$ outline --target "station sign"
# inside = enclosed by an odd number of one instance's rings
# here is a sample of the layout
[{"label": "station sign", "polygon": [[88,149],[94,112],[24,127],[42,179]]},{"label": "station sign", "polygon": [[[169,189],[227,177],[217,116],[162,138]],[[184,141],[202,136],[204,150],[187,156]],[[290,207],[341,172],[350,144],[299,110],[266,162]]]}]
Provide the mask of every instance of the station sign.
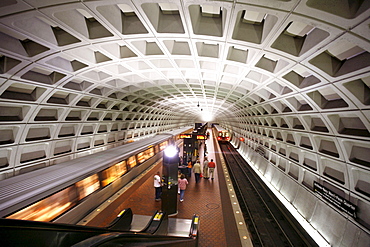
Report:
[{"label": "station sign", "polygon": [[199,135],[195,136],[198,137],[195,139],[200,140],[206,140],[206,138],[207,140],[206,135]]},{"label": "station sign", "polygon": [[179,138],[180,136],[180,139],[191,139],[192,138],[192,134],[180,134]]},{"label": "station sign", "polygon": [[318,183],[318,182],[314,181],[314,192],[318,193],[322,198],[337,208],[351,216],[356,219],[357,217],[356,213],[357,211],[357,206],[340,196],[326,187]]},{"label": "station sign", "polygon": [[198,134],[180,134],[179,137],[181,139],[192,139],[193,137],[197,139],[198,140],[205,140],[207,139],[206,135]]}]

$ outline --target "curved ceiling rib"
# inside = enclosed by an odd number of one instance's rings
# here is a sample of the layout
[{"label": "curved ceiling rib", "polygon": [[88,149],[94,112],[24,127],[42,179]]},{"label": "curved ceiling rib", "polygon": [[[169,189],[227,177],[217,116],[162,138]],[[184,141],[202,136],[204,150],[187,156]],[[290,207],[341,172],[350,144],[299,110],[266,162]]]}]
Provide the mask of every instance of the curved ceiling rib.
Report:
[{"label": "curved ceiling rib", "polygon": [[218,122],[231,129],[237,137],[244,137],[245,150],[260,148],[265,150],[265,160],[296,180],[307,190],[312,190],[313,181],[321,181],[340,195],[362,205],[358,221],[361,229],[368,229],[370,221],[363,216],[370,212],[370,159],[368,155],[370,136],[370,1],[354,0],[275,0],[204,1],[170,0],[159,1],[147,0],[15,0],[0,2],[0,180],[5,178],[116,146],[135,139],[151,136],[156,133],[204,121]]}]

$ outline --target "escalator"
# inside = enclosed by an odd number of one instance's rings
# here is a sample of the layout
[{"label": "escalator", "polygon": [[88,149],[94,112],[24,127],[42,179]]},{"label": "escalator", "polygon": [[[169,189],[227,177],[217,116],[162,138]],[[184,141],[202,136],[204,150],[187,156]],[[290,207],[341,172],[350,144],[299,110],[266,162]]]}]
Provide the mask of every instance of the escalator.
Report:
[{"label": "escalator", "polygon": [[[161,211],[156,211],[143,229],[139,231],[135,231],[131,228],[134,218],[131,209],[124,209],[108,227],[95,227],[55,223],[5,219],[0,219],[0,237],[2,246],[27,246],[31,247],[50,246],[58,246],[62,247],[67,246],[83,247],[92,246],[197,246],[198,238],[199,216],[194,215],[191,222],[187,235],[183,234],[178,234],[173,229],[177,227],[172,225],[177,219],[169,219],[165,213]],[[169,229],[172,229],[170,234]]]},{"label": "escalator", "polygon": [[153,235],[155,236],[146,236],[129,233],[107,233],[90,238],[76,244],[72,247],[88,247],[97,246],[102,247],[125,246],[125,247],[132,246],[155,246],[182,247],[197,246],[197,242],[196,239],[181,239],[177,237],[165,236]]}]

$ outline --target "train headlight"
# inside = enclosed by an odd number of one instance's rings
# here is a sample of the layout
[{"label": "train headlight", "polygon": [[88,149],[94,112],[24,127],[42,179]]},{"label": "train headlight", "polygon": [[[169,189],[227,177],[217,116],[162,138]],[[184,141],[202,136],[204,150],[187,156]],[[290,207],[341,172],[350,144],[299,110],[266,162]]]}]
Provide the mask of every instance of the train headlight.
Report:
[{"label": "train headlight", "polygon": [[178,152],[177,148],[174,146],[168,146],[164,151],[165,155],[170,158],[175,156]]}]

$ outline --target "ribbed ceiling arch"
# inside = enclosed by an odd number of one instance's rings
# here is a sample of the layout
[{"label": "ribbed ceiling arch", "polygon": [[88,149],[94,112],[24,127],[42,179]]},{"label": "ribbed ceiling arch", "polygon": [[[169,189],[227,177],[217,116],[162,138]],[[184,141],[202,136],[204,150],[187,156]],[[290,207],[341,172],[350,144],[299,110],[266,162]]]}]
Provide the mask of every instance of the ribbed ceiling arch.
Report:
[{"label": "ribbed ceiling arch", "polygon": [[245,145],[255,148],[259,146],[265,148],[269,162],[277,164],[283,159],[292,162],[347,194],[352,193],[366,202],[365,211],[369,211],[369,188],[370,160],[365,154],[369,151],[370,129],[370,31],[370,1],[318,0],[291,0],[189,1],[115,0],[93,1],[65,0],[15,0],[0,2],[0,169],[2,179],[122,144],[126,142],[171,129],[204,121],[203,117],[232,129],[236,137],[246,137]]}]

